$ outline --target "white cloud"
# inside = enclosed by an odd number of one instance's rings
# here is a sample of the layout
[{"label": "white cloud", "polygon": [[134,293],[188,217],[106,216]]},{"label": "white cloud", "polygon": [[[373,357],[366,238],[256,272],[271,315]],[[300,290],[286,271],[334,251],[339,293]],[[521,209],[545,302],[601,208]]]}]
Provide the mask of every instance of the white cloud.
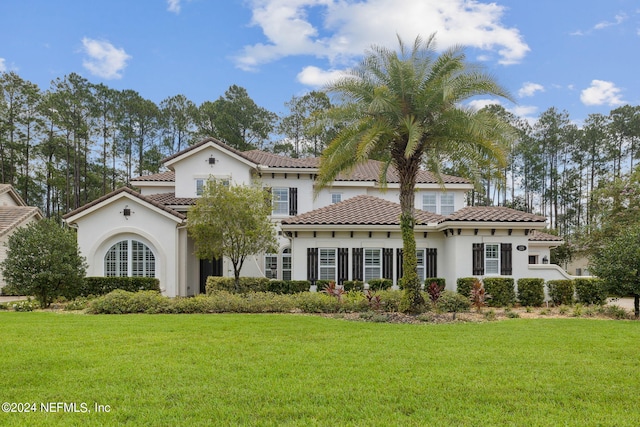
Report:
[{"label": "white cloud", "polygon": [[518,91],[518,95],[520,98],[533,96],[536,92],[543,91],[545,90],[544,86],[543,86],[539,84],[530,82],[526,82]]},{"label": "white cloud", "polygon": [[476,111],[480,110],[485,107],[489,105],[502,105],[502,103],[497,99],[476,99],[470,101],[466,104],[467,106],[468,107]]},{"label": "white cloud", "polygon": [[333,81],[346,76],[344,72],[340,70],[332,70],[326,71],[314,66],[306,66],[297,76],[297,80],[301,83],[305,85],[318,88],[326,85]]},{"label": "white cloud", "polygon": [[604,21],[597,23],[594,27],[595,30],[599,30],[612,26],[618,25],[625,21],[627,19],[627,15],[625,14],[619,14],[615,16],[615,21],[611,22],[612,21]]},{"label": "white cloud", "polygon": [[90,39],[86,37],[82,39],[83,49],[88,58],[83,61],[83,66],[94,75],[107,79],[118,79],[122,77],[122,72],[126,66],[127,61],[132,58],[121,48],[116,48],[110,42]]},{"label": "white cloud", "polygon": [[6,69],[5,60],[4,58],[0,58],[0,72],[5,72],[7,68]]},{"label": "white cloud", "polygon": [[[183,0],[167,0],[167,9],[168,11],[173,13],[178,14],[181,12],[182,4]],[[189,1],[191,0],[187,0],[185,1]]]},{"label": "white cloud", "polygon": [[580,98],[583,104],[590,106],[593,105],[605,105],[614,106],[624,104],[624,102],[621,97],[621,90],[615,86],[613,82],[598,80],[592,80],[590,88],[584,89],[581,93]]},{"label": "white cloud", "polygon": [[253,13],[251,24],[261,28],[266,38],[265,42],[245,47],[236,59],[237,67],[250,71],[263,64],[291,55],[311,55],[328,60],[333,68],[350,63],[372,45],[397,46],[397,33],[406,43],[411,43],[418,34],[425,37],[436,31],[439,47],[444,48],[456,44],[477,48],[483,51],[499,55],[499,63],[510,64],[520,62],[529,50],[517,29],[506,27],[500,22],[505,8],[494,3],[481,3],[475,0],[375,0],[348,2],[341,0],[250,0]]}]

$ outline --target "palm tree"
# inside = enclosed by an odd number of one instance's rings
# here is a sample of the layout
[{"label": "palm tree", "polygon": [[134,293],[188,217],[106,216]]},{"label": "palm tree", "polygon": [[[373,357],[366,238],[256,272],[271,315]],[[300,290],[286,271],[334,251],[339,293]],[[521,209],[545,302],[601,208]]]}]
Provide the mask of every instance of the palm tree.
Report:
[{"label": "palm tree", "polygon": [[461,102],[477,95],[493,95],[510,99],[510,95],[489,75],[476,66],[468,64],[462,47],[457,46],[436,54],[434,34],[425,41],[417,37],[410,51],[399,37],[399,52],[375,45],[356,68],[349,70],[345,76],[329,85],[327,91],[338,96],[339,103],[327,111],[327,119],[342,129],[322,154],[318,182],[320,189],[332,182],[338,174],[374,157],[384,162],[380,178],[384,186],[387,169],[391,167],[397,170],[400,183],[401,227],[403,242],[403,272],[402,286],[405,290],[404,311],[416,311],[423,302],[417,271],[416,246],[414,232],[414,193],[417,173],[423,165],[440,177],[441,157],[455,155],[471,161],[475,158],[489,156],[504,164],[503,143],[507,141],[510,127],[488,109],[477,111],[461,106]]}]

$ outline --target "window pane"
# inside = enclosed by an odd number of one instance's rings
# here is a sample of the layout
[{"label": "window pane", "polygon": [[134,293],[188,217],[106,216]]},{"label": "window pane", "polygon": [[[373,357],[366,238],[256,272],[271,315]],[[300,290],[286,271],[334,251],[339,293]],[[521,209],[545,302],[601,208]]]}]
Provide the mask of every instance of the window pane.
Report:
[{"label": "window pane", "polygon": [[340,193],[333,193],[331,194],[332,200],[332,204],[338,203],[342,201],[342,194]]},{"label": "window pane", "polygon": [[416,251],[417,261],[417,272],[419,280],[421,281],[425,279],[425,263],[424,250],[418,250]]},{"label": "window pane", "polygon": [[196,179],[196,195],[200,196],[203,194],[204,188],[204,184],[205,180],[203,179]]},{"label": "window pane", "polygon": [[381,249],[364,249],[364,278],[365,282],[372,279],[376,279],[381,278]]},{"label": "window pane", "polygon": [[441,194],[441,215],[449,215],[453,213],[454,211],[454,197],[453,193],[445,193]]},{"label": "window pane", "polygon": [[320,266],[319,271],[319,280],[336,280],[336,249],[319,249],[319,262]]},{"label": "window pane", "polygon": [[289,248],[283,250],[282,261],[282,279],[285,280],[291,280],[292,275],[291,252]]},{"label": "window pane", "polygon": [[288,215],[289,211],[289,188],[272,188],[272,198],[273,214],[278,215]]},{"label": "window pane", "polygon": [[423,210],[430,212],[435,213],[437,212],[436,199],[436,194],[434,193],[425,193],[427,194],[423,194],[422,209]]},{"label": "window pane", "polygon": [[130,271],[132,277],[155,277],[155,258],[152,251],[143,243],[133,240],[124,240],[113,245],[105,255],[104,262],[104,274],[108,277],[116,277],[114,276],[124,277],[129,276]]},{"label": "window pane", "polygon": [[499,244],[485,244],[485,274],[499,274],[499,267],[500,263],[499,258]]}]

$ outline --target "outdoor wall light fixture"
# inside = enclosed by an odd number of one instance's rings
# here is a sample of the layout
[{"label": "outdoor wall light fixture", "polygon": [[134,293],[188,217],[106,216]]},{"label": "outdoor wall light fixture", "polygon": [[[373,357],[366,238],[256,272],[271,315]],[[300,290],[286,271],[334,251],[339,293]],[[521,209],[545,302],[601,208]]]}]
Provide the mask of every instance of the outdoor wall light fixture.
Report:
[{"label": "outdoor wall light fixture", "polygon": [[127,219],[131,216],[132,212],[128,205],[125,205],[124,209],[119,213],[122,213],[125,218],[125,219],[129,220]]},{"label": "outdoor wall light fixture", "polygon": [[548,264],[549,262],[548,257],[545,255],[542,259],[542,263],[544,264]]},{"label": "outdoor wall light fixture", "polygon": [[210,165],[214,165],[216,163],[216,159],[214,157],[210,157],[209,159],[208,157],[208,164]]}]

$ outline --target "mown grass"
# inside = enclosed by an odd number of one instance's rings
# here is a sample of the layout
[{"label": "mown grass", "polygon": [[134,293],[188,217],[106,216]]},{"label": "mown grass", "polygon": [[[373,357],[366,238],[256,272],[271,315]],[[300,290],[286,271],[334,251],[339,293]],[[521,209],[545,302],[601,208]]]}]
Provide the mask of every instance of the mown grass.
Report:
[{"label": "mown grass", "polygon": [[145,315],[91,316],[74,314],[1,312],[2,348],[0,401],[10,402],[86,402],[91,410],[94,404],[109,405],[110,413],[0,413],[0,425],[291,425],[416,426],[433,425],[464,426],[550,426],[640,426],[637,389],[640,383],[640,322],[577,319],[511,320],[499,322],[428,325],[377,324],[299,315]]}]

